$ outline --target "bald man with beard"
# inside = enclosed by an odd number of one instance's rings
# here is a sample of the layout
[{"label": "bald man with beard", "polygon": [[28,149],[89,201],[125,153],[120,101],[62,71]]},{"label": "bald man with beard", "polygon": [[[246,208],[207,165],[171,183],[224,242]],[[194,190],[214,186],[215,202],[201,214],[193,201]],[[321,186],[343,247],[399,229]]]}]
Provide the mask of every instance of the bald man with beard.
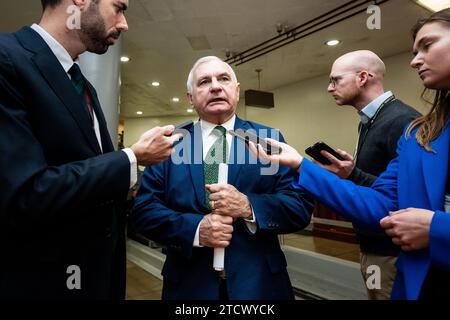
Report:
[{"label": "bald man with beard", "polygon": [[[345,54],[337,59],[332,66],[328,91],[332,95],[339,106],[348,105],[356,109],[361,119],[358,129],[359,135],[354,157],[342,150],[336,150],[345,160],[341,161],[323,150],[323,154],[333,163],[329,165],[323,165],[316,163],[343,179],[348,179],[360,185],[369,187],[386,168],[389,162],[396,157],[397,142],[407,124],[420,115],[417,111],[396,98],[391,91],[385,92],[383,82],[386,69],[382,60],[373,52],[366,50],[360,50]],[[383,233],[377,233],[367,230],[360,226],[353,224],[360,243],[360,256],[361,270],[367,288],[368,298],[372,300],[389,299],[396,273],[395,263],[400,249],[392,243],[391,238]],[[373,283],[367,279],[373,274],[368,271],[369,266],[378,266],[381,272],[380,287],[367,286]]]}]

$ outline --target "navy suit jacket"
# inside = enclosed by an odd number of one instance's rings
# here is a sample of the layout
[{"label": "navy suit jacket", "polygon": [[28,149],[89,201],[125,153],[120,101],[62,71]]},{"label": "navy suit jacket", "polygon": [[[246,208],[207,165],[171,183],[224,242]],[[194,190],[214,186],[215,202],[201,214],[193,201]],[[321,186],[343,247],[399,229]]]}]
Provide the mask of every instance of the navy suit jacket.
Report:
[{"label": "navy suit jacket", "polygon": [[314,197],[323,202],[347,218],[370,227],[375,230],[381,230],[380,220],[392,211],[411,207],[427,209],[435,212],[430,229],[430,243],[428,249],[410,252],[401,252],[397,262],[397,274],[391,296],[394,299],[418,299],[424,281],[431,264],[439,268],[450,271],[450,215],[444,212],[444,200],[448,170],[449,158],[450,126],[448,123],[442,134],[430,143],[431,148],[437,153],[428,152],[418,144],[415,138],[416,130],[412,132],[410,138],[400,137],[398,144],[398,157],[392,160],[385,171],[374,183],[370,188],[359,187],[348,181],[342,180],[305,159],[301,167],[299,182],[294,183],[301,191],[306,191]]},{"label": "navy suit jacket", "polygon": [[[162,272],[164,278],[163,299],[219,299],[219,286],[218,277],[213,268],[213,249],[206,247],[193,247],[196,230],[203,217],[210,212],[205,204],[204,173],[202,158],[202,138],[200,124],[197,123],[176,147],[176,151],[185,161],[180,164],[178,160],[171,159],[161,164],[146,168],[137,197],[134,213],[134,220],[138,231],[150,239],[167,245],[167,257]],[[242,218],[235,221],[232,241],[225,251],[225,264],[228,292],[230,299],[293,299],[293,294],[291,285],[286,269],[286,261],[278,240],[278,234],[294,232],[303,228],[309,224],[313,205],[300,194],[296,194],[292,186],[293,172],[282,166],[274,175],[261,175],[260,170],[263,166],[251,157],[255,164],[251,164],[249,153],[242,141],[233,138],[230,155],[228,182],[248,197],[255,213],[257,224],[257,233],[251,234]],[[270,129],[254,123],[236,118],[235,129],[249,130]]]},{"label": "navy suit jacket", "polygon": [[[118,214],[119,205],[126,196],[129,186],[130,166],[126,153],[114,151],[94,88],[88,84],[93,107],[99,121],[103,151],[103,155],[88,118],[70,80],[58,60],[41,37],[29,27],[25,27],[16,33],[0,35],[0,187],[0,250],[2,257],[0,268],[0,298],[62,299],[83,298],[91,299],[124,298],[125,265],[124,244],[124,218]],[[71,264],[81,268],[81,290],[69,290],[66,283],[70,275],[66,271]]]}]

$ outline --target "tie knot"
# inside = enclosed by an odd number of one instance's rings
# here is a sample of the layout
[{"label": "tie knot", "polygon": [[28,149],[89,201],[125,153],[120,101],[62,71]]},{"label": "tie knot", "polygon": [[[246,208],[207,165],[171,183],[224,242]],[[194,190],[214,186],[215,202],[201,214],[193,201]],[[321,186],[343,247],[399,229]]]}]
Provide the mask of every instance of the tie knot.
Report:
[{"label": "tie knot", "polygon": [[213,129],[216,131],[218,131],[219,134],[220,132],[220,136],[225,136],[226,130],[223,126],[217,126]]},{"label": "tie knot", "polygon": [[77,82],[77,83],[82,81],[83,79],[82,73],[78,64],[74,63],[72,67],[70,68],[68,73],[71,75],[72,79],[72,81]]}]

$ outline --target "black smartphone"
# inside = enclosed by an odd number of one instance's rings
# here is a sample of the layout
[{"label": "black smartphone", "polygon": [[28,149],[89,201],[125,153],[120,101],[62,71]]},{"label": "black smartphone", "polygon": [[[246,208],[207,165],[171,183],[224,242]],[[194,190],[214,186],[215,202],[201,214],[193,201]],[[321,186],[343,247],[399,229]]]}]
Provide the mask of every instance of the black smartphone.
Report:
[{"label": "black smartphone", "polygon": [[187,132],[194,124],[195,123],[191,120],[188,120],[176,126],[175,125],[175,129],[173,133],[174,134],[179,133],[183,134],[183,135],[187,133]]},{"label": "black smartphone", "polygon": [[317,161],[324,165],[328,165],[332,164],[326,157],[321,154],[321,151],[324,150],[328,152],[338,159],[340,160],[344,160],[336,151],[325,143],[321,141],[320,141],[309,147],[305,150],[306,155],[307,154]]},{"label": "black smartphone", "polygon": [[238,131],[231,130],[227,131],[233,136],[234,136],[246,142],[251,141],[256,144],[257,144],[261,145],[264,150],[268,155],[273,155],[282,153],[281,152],[281,148],[273,145],[269,142],[262,138],[256,135],[249,131],[238,130]]}]

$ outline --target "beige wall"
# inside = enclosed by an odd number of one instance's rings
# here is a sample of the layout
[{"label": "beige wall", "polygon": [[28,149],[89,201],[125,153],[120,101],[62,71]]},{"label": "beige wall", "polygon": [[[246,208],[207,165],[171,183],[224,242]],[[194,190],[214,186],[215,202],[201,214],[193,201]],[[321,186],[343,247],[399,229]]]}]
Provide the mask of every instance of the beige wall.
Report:
[{"label": "beige wall", "polygon": [[[303,81],[274,90],[275,100],[275,108],[269,109],[250,107],[244,107],[241,101],[238,110],[238,115],[243,118],[280,129],[288,142],[296,148],[301,151],[318,140],[323,140],[332,146],[346,150],[352,153],[356,142],[358,118],[355,110],[349,106],[337,106],[332,98],[327,92],[328,74]],[[422,88],[421,82],[416,73],[408,66],[412,55],[408,52],[384,59],[387,69],[387,74],[385,82],[385,90],[392,90],[397,97],[422,112],[426,110],[424,104],[420,99]],[[138,139],[143,132],[157,125],[176,124],[189,119],[197,120],[196,116],[190,117],[173,117],[159,118],[125,119],[125,145],[128,146]]]}]

